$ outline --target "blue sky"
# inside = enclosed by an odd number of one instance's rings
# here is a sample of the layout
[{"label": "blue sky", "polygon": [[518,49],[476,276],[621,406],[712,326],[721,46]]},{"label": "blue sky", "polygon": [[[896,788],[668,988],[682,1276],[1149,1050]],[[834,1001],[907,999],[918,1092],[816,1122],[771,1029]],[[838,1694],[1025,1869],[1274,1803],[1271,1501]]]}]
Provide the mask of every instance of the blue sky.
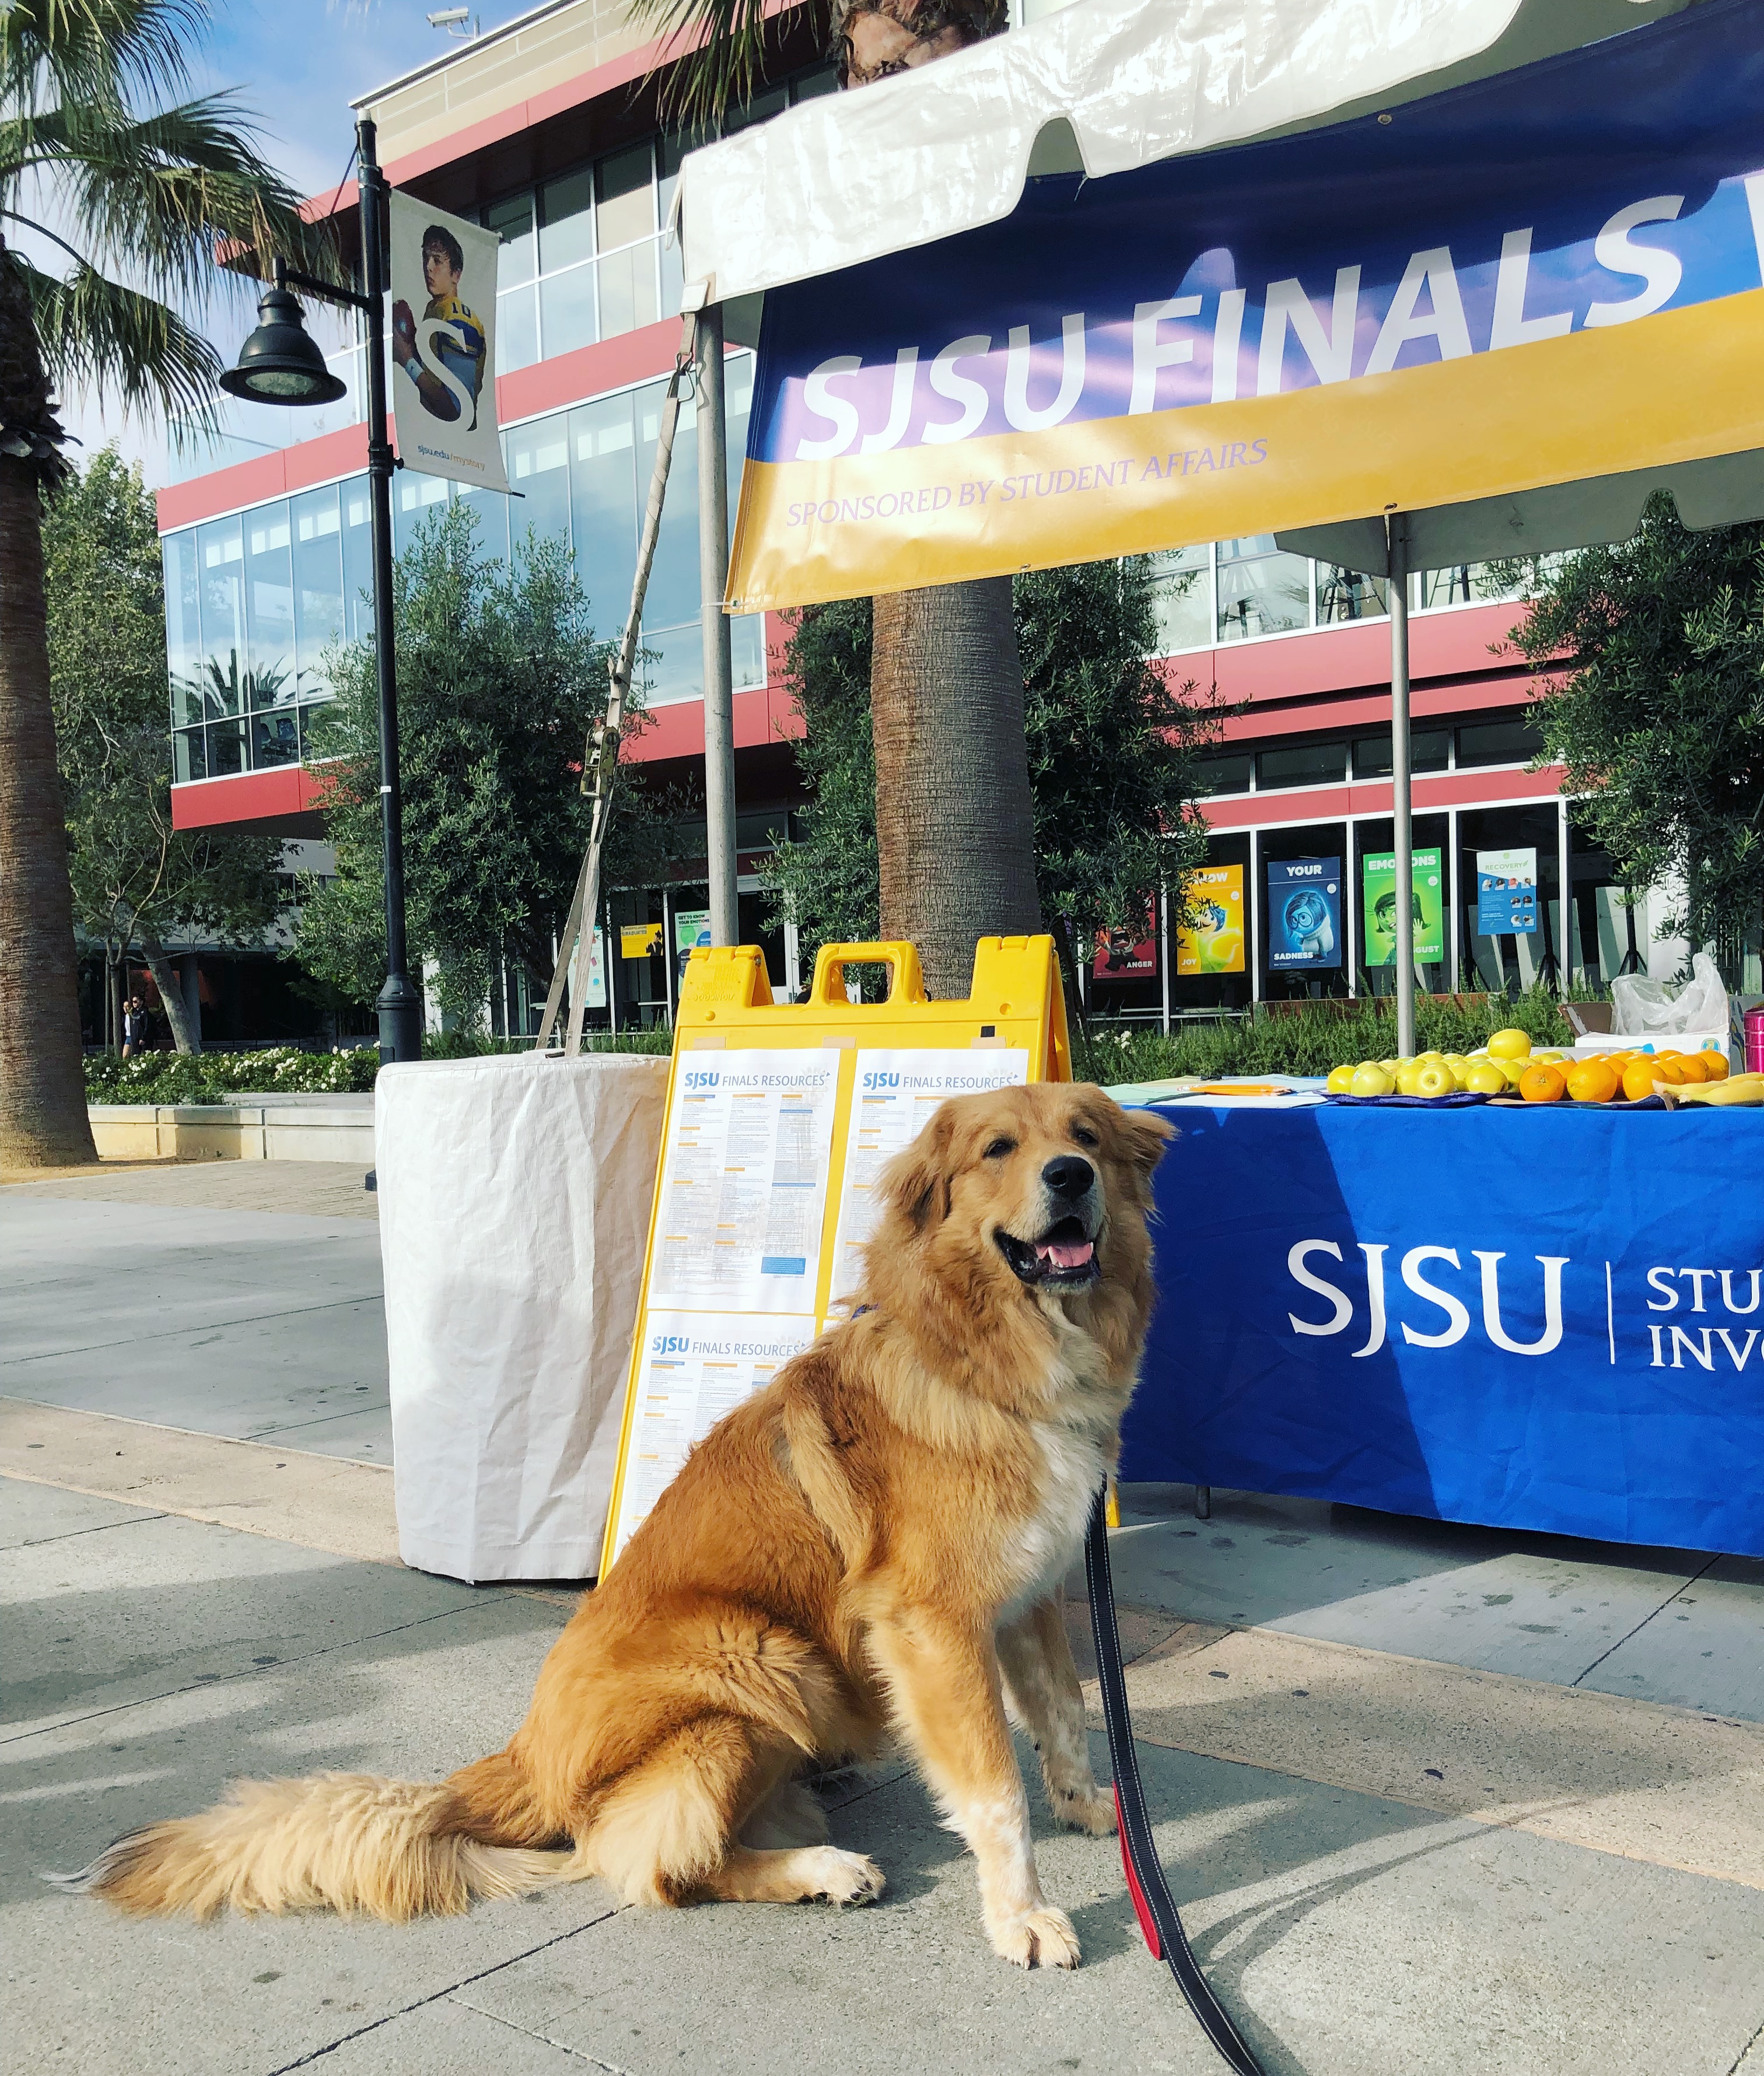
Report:
[{"label": "blue sky", "polygon": [[[264,153],[304,195],[330,190],[342,179],[353,143],[351,99],[446,52],[450,39],[425,19],[446,0],[214,0],[211,32],[191,65],[195,91],[230,89],[254,116]],[[126,416],[114,402],[77,395],[64,399],[64,417],[87,455],[114,438],[127,459],[140,461],[151,487],[169,480],[164,428],[151,417]],[[251,326],[249,298],[221,301],[208,315],[205,327],[228,359]],[[529,0],[488,9],[484,26],[492,27],[525,10]],[[52,265],[52,250],[40,256]]]}]

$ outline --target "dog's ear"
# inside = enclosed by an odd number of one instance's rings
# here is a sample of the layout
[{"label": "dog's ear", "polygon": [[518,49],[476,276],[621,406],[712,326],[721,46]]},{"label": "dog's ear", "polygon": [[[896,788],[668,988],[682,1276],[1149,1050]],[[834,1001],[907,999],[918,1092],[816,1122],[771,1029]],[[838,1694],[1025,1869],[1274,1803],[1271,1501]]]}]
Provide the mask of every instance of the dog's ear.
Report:
[{"label": "dog's ear", "polygon": [[879,1180],[884,1202],[921,1232],[948,1216],[949,1209],[948,1163],[955,1121],[949,1105],[943,1105],[911,1145],[891,1160]]},{"label": "dog's ear", "polygon": [[1148,1181],[1164,1154],[1169,1142],[1177,1135],[1177,1128],[1168,1119],[1145,1110],[1119,1110],[1117,1128],[1122,1154]]}]

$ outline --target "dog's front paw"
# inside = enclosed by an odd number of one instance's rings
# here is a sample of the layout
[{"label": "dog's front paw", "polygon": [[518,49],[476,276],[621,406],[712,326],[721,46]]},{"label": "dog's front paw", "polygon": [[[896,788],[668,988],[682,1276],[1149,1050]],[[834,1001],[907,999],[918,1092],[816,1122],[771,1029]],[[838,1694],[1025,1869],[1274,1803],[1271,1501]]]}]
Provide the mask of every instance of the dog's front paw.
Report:
[{"label": "dog's front paw", "polygon": [[1072,1924],[1064,1912],[1045,1904],[1013,1918],[992,1929],[994,1947],[1001,1957],[1023,1968],[1047,1967],[1075,1969],[1080,1962],[1080,1949]]},{"label": "dog's front paw", "polygon": [[1112,1835],[1117,1829],[1117,1811],[1112,1789],[1091,1783],[1086,1786],[1065,1789],[1048,1788],[1049,1803],[1056,1821],[1068,1828],[1081,1830],[1097,1838]]},{"label": "dog's front paw", "polygon": [[874,1901],[882,1894],[886,1883],[880,1868],[866,1856],[825,1846],[803,1854],[815,1861],[814,1886],[810,1892],[814,1900],[839,1905],[861,1905]]}]

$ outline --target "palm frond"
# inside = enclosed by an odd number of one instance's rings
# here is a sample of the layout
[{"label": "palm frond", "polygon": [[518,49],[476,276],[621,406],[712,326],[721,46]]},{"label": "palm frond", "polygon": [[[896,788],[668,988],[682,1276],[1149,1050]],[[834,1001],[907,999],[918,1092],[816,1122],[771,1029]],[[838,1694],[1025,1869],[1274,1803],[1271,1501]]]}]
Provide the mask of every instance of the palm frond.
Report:
[{"label": "palm frond", "polygon": [[135,97],[156,98],[180,92],[189,81],[189,49],[205,33],[211,15],[210,0],[10,0],[0,9],[0,110],[27,115],[35,109],[74,102],[126,108]]},{"label": "palm frond", "polygon": [[36,140],[39,164],[53,171],[89,259],[102,269],[126,266],[147,292],[189,302],[205,298],[231,250],[243,247],[265,263],[276,255],[308,267],[325,263],[328,241],[300,215],[299,197],[262,158],[244,114],[229,95],[216,95],[160,110],[139,120],[114,119],[106,111],[68,108],[43,124]]},{"label": "palm frond", "polygon": [[44,272],[15,253],[11,262],[26,275],[35,326],[45,368],[63,393],[81,385],[113,393],[127,405],[150,405],[205,427],[213,423],[221,360],[213,345],[161,301],[111,280],[82,260],[63,280]]},{"label": "palm frond", "polygon": [[728,112],[750,100],[764,75],[766,0],[632,0],[631,16],[656,28],[663,45],[662,64],[681,60],[662,85],[659,99],[662,113],[687,127],[716,128]]}]

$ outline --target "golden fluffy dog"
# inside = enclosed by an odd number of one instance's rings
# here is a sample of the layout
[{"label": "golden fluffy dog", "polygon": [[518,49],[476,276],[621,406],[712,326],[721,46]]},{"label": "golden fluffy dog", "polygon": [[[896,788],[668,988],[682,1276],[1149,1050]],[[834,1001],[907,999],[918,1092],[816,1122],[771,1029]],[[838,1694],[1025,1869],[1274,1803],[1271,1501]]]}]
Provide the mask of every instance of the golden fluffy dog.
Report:
[{"label": "golden fluffy dog", "polygon": [[1152,1306],[1148,1185],[1169,1127],[1086,1086],[1048,1084],[948,1102],[887,1171],[861,1310],[794,1360],[706,1439],[547,1656],[525,1721],[504,1750],[432,1786],[345,1775],[241,1784],[214,1811],[146,1829],[113,1846],[72,1883],[136,1912],[328,1908],[397,1919],[598,1875],[632,1902],[871,1900],[884,1885],[873,1862],[825,1844],[825,1818],[799,1776],[811,1765],[873,1753],[891,1729],[905,1738],[935,1799],[977,1858],[984,1924],[998,1954],[1019,1965],[1077,1965],[1071,1923],[1042,1894],[1004,1694],[1034,1737],[1054,1815],[1098,1836],[1114,1830],[1113,1800],[1094,1778],[1060,1593],[1117,1444]]}]

